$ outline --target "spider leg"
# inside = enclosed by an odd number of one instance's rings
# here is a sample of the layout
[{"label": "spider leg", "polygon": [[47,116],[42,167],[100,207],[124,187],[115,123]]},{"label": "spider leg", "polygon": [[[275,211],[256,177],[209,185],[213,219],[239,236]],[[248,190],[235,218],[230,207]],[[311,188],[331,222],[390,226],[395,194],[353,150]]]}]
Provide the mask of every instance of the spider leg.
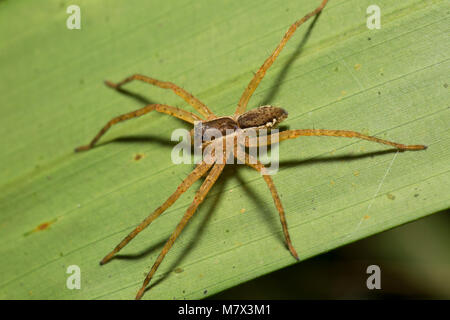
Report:
[{"label": "spider leg", "polygon": [[[406,145],[386,140],[381,139],[371,136],[365,135],[361,133],[353,131],[339,130],[311,129],[300,129],[296,130],[289,130],[278,133],[272,134],[267,136],[267,145],[270,145],[272,143],[271,138],[275,135],[279,135],[275,141],[280,141],[297,138],[301,136],[328,136],[337,137],[356,138],[370,141],[391,146],[392,146],[400,150],[422,150],[428,148],[424,145]],[[254,146],[258,141],[254,139],[250,139],[246,141],[246,146]]]},{"label": "spider leg", "polygon": [[193,183],[203,176],[212,165],[213,164],[207,164],[204,162],[198,165],[182,182],[177,188],[175,192],[159,207],[151,214],[146,218],[129,234],[109,253],[101,260],[100,264],[102,265],[108,262],[117,253],[124,247],[136,236],[149,225],[173,204],[174,204],[179,197],[191,187]]},{"label": "spider leg", "polygon": [[261,81],[264,77],[266,72],[270,67],[276,59],[288,41],[292,36],[298,27],[307,21],[307,20],[321,12],[321,11],[326,5],[328,0],[323,0],[320,6],[313,11],[309,13],[299,20],[295,22],[290,27],[275,50],[273,52],[265,61],[263,64],[255,74],[253,78],[248,85],[241,97],[238,104],[237,108],[235,112],[235,116],[239,115],[245,112],[247,105],[249,100]]},{"label": "spider leg", "polygon": [[[292,244],[289,233],[287,225],[286,217],[285,216],[285,212],[280,199],[274,183],[270,175],[263,175],[263,179],[264,179],[270,191],[276,207],[278,211],[280,216],[280,220],[285,238],[288,248],[292,255],[296,260],[299,260],[298,254]],[[261,173],[265,168],[263,164],[259,161],[255,159],[245,152],[245,158],[240,157],[240,153],[234,152],[234,156],[249,166]]]},{"label": "spider leg", "polygon": [[138,74],[133,75],[128,77],[116,84],[109,81],[105,81],[105,84],[112,88],[119,89],[123,85],[134,80],[139,80],[164,89],[170,89],[179,96],[192,106],[203,116],[208,119],[214,118],[216,117],[208,107],[198,99],[191,94],[180,87],[170,82],[161,81],[153,78]]},{"label": "spider leg", "polygon": [[190,112],[171,106],[159,104],[150,104],[140,109],[118,116],[110,120],[98,133],[88,145],[78,147],[74,150],[77,152],[91,149],[100,138],[102,136],[107,132],[110,127],[120,122],[124,121],[141,116],[155,110],[155,111],[168,114],[172,116],[176,117],[190,123],[194,124],[195,121],[202,121],[202,119],[196,115]]},{"label": "spider leg", "polygon": [[214,166],[196,194],[193,201],[187,210],[183,217],[170,237],[164,246],[162,250],[145,279],[142,286],[138,292],[136,298],[137,300],[141,298],[148,284],[169,250],[170,250],[173,244],[188,222],[195,212],[197,208],[203,201],[205,197],[220,175],[225,165],[226,164],[215,164]]}]

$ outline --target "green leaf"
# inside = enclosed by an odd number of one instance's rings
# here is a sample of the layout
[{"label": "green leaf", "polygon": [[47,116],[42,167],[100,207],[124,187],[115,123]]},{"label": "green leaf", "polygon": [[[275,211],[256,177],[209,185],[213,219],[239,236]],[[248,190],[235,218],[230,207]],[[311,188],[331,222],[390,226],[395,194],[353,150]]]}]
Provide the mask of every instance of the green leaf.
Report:
[{"label": "green leaf", "polygon": [[[110,130],[95,149],[75,155],[73,148],[89,142],[104,123],[115,116],[144,106],[146,100],[193,109],[172,93],[140,83],[127,84],[127,89],[143,97],[134,99],[103,86],[103,80],[117,81],[136,72],[176,83],[197,96],[219,115],[231,115],[253,74],[276,46],[291,23],[316,7],[320,1],[184,1],[81,1],[81,30],[66,29],[67,8],[71,1],[0,1],[0,123],[2,152],[0,198],[0,299],[132,299],[163,245],[189,205],[198,183],[120,253],[122,257],[100,267],[98,262],[149,213],[162,203],[194,167],[190,165],[176,165],[171,162],[171,132],[177,128],[191,128],[182,121],[155,113],[122,124]],[[316,128],[356,130],[406,144],[427,144],[427,151],[397,153],[381,145],[352,139],[306,137],[280,144],[280,171],[273,177],[285,208],[291,237],[301,260],[450,207],[448,73],[449,68],[448,1],[376,1],[381,10],[381,29],[369,30],[366,26],[366,9],[373,1],[331,1],[307,35],[312,20],[300,28],[276,61],[250,101],[251,108],[265,103],[280,106],[289,111],[288,128]],[[296,262],[285,247],[278,214],[266,186],[258,173],[242,166],[228,166],[161,265],[144,299],[201,298]],[[81,268],[81,290],[68,290],[66,284],[70,264]]]}]

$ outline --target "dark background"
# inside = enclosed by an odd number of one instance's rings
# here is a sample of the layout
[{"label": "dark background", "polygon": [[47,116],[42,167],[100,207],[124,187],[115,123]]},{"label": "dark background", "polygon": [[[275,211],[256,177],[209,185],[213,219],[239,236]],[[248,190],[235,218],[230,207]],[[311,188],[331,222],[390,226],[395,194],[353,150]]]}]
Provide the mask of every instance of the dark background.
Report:
[{"label": "dark background", "polygon": [[[450,254],[448,247],[450,240],[450,209],[424,218],[356,242],[245,283],[212,296],[208,299],[383,299],[387,298],[400,299],[450,299]],[[375,264],[381,268],[381,290],[369,290],[366,286],[366,280],[370,275],[366,273],[367,266]]]}]

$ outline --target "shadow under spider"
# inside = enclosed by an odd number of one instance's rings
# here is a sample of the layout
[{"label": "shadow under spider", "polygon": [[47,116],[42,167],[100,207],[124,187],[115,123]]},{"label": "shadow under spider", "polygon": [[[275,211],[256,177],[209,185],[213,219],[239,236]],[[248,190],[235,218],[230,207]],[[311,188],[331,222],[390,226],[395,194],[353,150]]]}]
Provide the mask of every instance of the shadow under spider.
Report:
[{"label": "shadow under spider", "polygon": [[[145,291],[149,290],[160,283],[162,281],[174,270],[176,266],[181,265],[183,260],[196,246],[201,235],[205,230],[213,212],[216,211],[217,206],[221,203],[222,199],[221,195],[225,188],[226,182],[228,178],[234,175],[231,171],[236,169],[231,166],[225,166],[221,176],[223,178],[218,180],[214,186],[215,186],[216,193],[206,198],[216,197],[216,201],[212,202],[207,209],[207,212],[203,215],[199,226],[196,227],[195,236],[191,239],[189,241],[175,260],[167,268],[168,271],[163,274],[151,284],[147,287]],[[156,244],[149,247],[135,254],[119,254],[111,259],[132,260],[142,258],[150,254],[151,252],[164,245],[167,239],[165,239]],[[208,205],[208,202],[203,204]]]},{"label": "shadow under spider", "polygon": [[279,163],[280,167],[292,167],[300,165],[308,165],[321,163],[338,162],[346,162],[353,161],[365,158],[384,155],[399,152],[403,152],[396,149],[389,149],[385,150],[363,153],[364,154],[348,154],[340,156],[313,157],[306,159],[293,160],[281,161]]},{"label": "shadow under spider", "polygon": [[317,21],[321,14],[321,12],[315,16],[313,20],[295,51],[284,65],[276,78],[273,85],[270,89],[266,96],[262,101],[264,101],[259,105],[270,105],[270,103],[274,98],[277,94],[279,89],[285,78],[289,69],[292,64],[298,57],[302,53],[304,46],[308,40]]},{"label": "shadow under spider", "polygon": [[132,98],[144,104],[145,105],[152,104],[156,103],[140,94],[136,93],[120,87],[121,88],[115,88],[115,90],[124,95]]},{"label": "shadow under spider", "polygon": [[[181,264],[186,255],[194,249],[212,214],[221,201],[226,182],[231,177],[236,177],[241,187],[258,208],[260,212],[264,212],[263,218],[272,230],[276,230],[275,223],[273,219],[269,216],[271,209],[263,205],[262,199],[240,176],[237,167],[227,165],[224,169],[219,180],[215,184],[214,188],[216,193],[206,198],[216,197],[216,201],[212,202],[203,217],[196,231],[196,236],[192,238],[174,261],[168,267],[167,272],[163,274],[145,289],[145,291],[149,290],[157,285],[167,277],[177,265]],[[283,161],[279,162],[281,167],[292,167],[300,165],[309,165],[319,163],[326,163],[336,161],[352,161],[364,158],[398,152],[397,149],[384,150],[356,155],[349,154],[340,156],[314,157],[306,159]],[[284,80],[291,65],[301,53],[305,45],[311,34],[315,24],[320,14],[315,16],[297,48],[282,68],[269,91],[263,101],[262,105],[266,105],[270,103],[277,94],[281,85]],[[105,144],[115,142],[124,143],[133,142],[144,142],[157,143],[162,146],[172,147],[180,142],[176,141],[169,141],[160,137],[147,135],[136,135],[132,136],[121,137],[104,143]],[[120,260],[131,260],[143,258],[147,256],[155,250],[163,246],[166,240],[162,240],[135,254],[119,254],[113,258]],[[146,105],[154,103],[140,94],[139,94],[120,88],[118,91]],[[284,244],[284,239],[282,233],[276,232],[278,240]],[[286,127],[280,127],[281,130]]]},{"label": "shadow under spider", "polygon": [[[207,212],[201,216],[202,220],[196,228],[195,235],[186,245],[175,260],[168,266],[167,271],[146,288],[146,291],[164,281],[177,266],[181,265],[184,259],[196,246],[201,235],[207,227],[213,213],[221,202],[226,183],[230,177],[234,177],[238,179],[240,185],[244,191],[254,203],[259,212],[263,213],[264,220],[271,230],[279,230],[274,233],[280,242],[285,245],[283,236],[276,221],[268,215],[272,212],[271,208],[263,205],[264,202],[261,196],[256,193],[242,178],[239,174],[239,168],[235,165],[226,165],[220,179],[219,178],[214,187],[215,193],[206,199],[215,197],[215,201],[203,204],[207,206]],[[337,161],[342,162],[353,161],[365,158],[384,155],[398,152],[397,148],[385,150],[365,153],[356,155],[350,154],[339,156],[316,157],[300,160],[296,160],[280,161],[280,167],[291,167],[305,165],[311,165],[319,163],[327,163]],[[132,260],[144,258],[164,245],[167,240],[163,239],[157,243],[152,245],[147,248],[136,253],[128,254],[118,254],[112,259],[123,260]],[[141,141],[155,142],[152,137],[146,139],[144,135],[138,140]],[[251,168],[246,168],[253,171]],[[290,209],[284,208],[288,211]]]},{"label": "shadow under spider", "polygon": [[172,141],[167,139],[167,137],[162,137],[158,135],[151,135],[145,134],[147,135],[129,135],[121,137],[116,138],[112,140],[104,142],[100,145],[104,145],[112,143],[152,143],[157,144],[163,147],[172,148],[180,142],[178,141]]},{"label": "shadow under spider", "polygon": [[[130,143],[137,142],[135,143],[148,142],[155,142],[162,146],[171,147],[175,146],[180,142],[176,141],[171,141],[166,138],[162,138],[161,136],[150,135],[146,134],[147,135],[131,135],[120,137],[107,141],[98,144],[98,146],[106,145],[112,143]],[[128,90],[121,88],[114,89],[122,94],[132,98],[144,104],[145,105],[154,104],[156,103],[140,94],[132,92]],[[183,128],[189,131],[190,127],[185,121],[175,118],[173,119],[180,123],[180,128]],[[164,116],[156,112],[154,113],[158,116],[164,117]]]}]

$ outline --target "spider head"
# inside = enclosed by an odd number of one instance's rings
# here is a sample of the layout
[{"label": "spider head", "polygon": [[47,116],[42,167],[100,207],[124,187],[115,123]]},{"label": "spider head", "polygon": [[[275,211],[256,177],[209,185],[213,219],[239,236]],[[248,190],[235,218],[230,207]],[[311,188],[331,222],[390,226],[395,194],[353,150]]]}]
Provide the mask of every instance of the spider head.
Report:
[{"label": "spider head", "polygon": [[278,107],[270,106],[263,106],[251,110],[239,116],[237,119],[238,124],[241,129],[250,128],[271,128],[277,126],[281,122],[287,118],[288,114],[284,109]]}]

